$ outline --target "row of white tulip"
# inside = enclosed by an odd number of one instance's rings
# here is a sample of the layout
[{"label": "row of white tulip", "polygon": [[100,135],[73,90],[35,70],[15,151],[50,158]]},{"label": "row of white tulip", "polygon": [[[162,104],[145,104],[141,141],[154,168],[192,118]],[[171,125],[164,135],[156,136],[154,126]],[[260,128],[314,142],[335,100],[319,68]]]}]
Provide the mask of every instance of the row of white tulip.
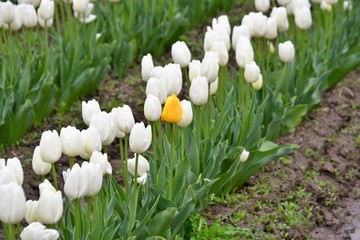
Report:
[{"label": "row of white tulip", "polygon": [[[23,26],[27,28],[34,28],[38,23],[41,27],[46,28],[53,26],[54,17],[55,5],[53,0],[30,0],[32,1],[27,0],[23,1],[18,1],[19,5],[14,5],[11,1],[4,2],[0,2],[0,28],[9,29],[13,31],[18,31]],[[94,4],[87,0],[76,0],[72,1],[64,1],[68,3],[73,2],[74,17],[82,23],[90,23],[96,19],[95,15],[91,14]]]}]

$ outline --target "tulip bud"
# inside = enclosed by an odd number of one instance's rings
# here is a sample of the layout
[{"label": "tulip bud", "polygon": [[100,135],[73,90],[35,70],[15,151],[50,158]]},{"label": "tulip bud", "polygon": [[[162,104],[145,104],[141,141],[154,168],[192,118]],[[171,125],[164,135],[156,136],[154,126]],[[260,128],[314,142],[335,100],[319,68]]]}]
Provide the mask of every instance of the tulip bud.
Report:
[{"label": "tulip bud", "polygon": [[143,185],[146,183],[147,179],[147,172],[148,172],[150,168],[149,163],[146,158],[139,154],[138,157],[138,167],[137,176],[135,176],[136,160],[136,158],[128,159],[127,163],[128,165],[128,170],[131,175],[137,178],[137,182]]},{"label": "tulip bud", "polygon": [[80,156],[84,159],[89,159],[93,152],[102,150],[102,144],[100,134],[99,134],[97,129],[93,126],[90,126],[88,129],[84,130],[81,131],[81,141],[83,145],[83,149],[80,154]]},{"label": "tulip bud", "polygon": [[59,234],[56,230],[52,229],[46,229],[46,227],[40,223],[38,222],[34,222],[24,228],[20,235],[20,238],[23,240],[33,240],[37,239],[46,240],[55,240],[59,238]]},{"label": "tulip bud", "polygon": [[40,0],[18,0],[18,2],[17,0],[18,4],[29,4],[35,7],[38,7],[40,4]]},{"label": "tulip bud", "polygon": [[180,92],[182,87],[182,74],[181,69],[179,64],[167,64],[164,68],[164,75],[165,83],[167,90],[167,96],[169,96],[172,94],[176,94],[177,96]]},{"label": "tulip bud", "polygon": [[189,64],[189,78],[190,82],[195,78],[201,76],[201,62],[198,60],[192,60]]},{"label": "tulip bud", "polygon": [[263,83],[263,79],[262,74],[259,74],[259,77],[257,81],[256,79],[256,81],[252,83],[252,87],[256,90],[260,90],[262,87]]},{"label": "tulip bud", "polygon": [[33,5],[27,4],[20,4],[21,8],[22,16],[21,14],[22,24],[26,27],[31,28],[36,26],[38,21],[37,18],[37,14],[35,9]]},{"label": "tulip bud", "polygon": [[9,1],[4,2],[6,3],[2,3],[2,9],[1,13],[3,21],[4,24],[8,25],[12,23],[15,19],[15,5],[11,2]]},{"label": "tulip bud", "polygon": [[218,77],[214,82],[210,83],[210,95],[215,95],[216,92],[218,88],[218,80],[219,82]]},{"label": "tulip bud", "polygon": [[312,24],[312,20],[311,11],[309,7],[303,7],[295,10],[295,23],[297,27],[303,30],[309,29],[310,28]]},{"label": "tulip bud", "polygon": [[231,31],[231,28],[229,20],[227,16],[226,15],[222,15],[217,18],[218,19],[214,18],[212,21],[212,29],[214,29],[214,30],[222,35],[230,35]]},{"label": "tulip bud", "polygon": [[26,208],[25,219],[28,224],[32,223],[37,221],[37,215],[38,201],[28,200],[26,203]]},{"label": "tulip bud", "polygon": [[332,5],[338,3],[338,0],[325,0],[327,3]]},{"label": "tulip bud", "polygon": [[91,15],[92,8],[93,10],[94,4],[92,3],[88,3],[86,7],[84,12],[74,12],[74,17],[78,19],[81,23],[86,24],[91,22],[95,20],[96,18],[96,16],[92,14]]},{"label": "tulip bud", "polygon": [[9,224],[13,224],[18,223],[24,218],[26,210],[26,201],[24,192],[22,187],[14,182],[9,183],[0,185],[0,221]]},{"label": "tulip bud", "polygon": [[176,97],[175,93],[167,98],[162,112],[161,119],[163,121],[170,123],[177,123],[180,121],[181,121],[183,115],[183,111],[181,107],[180,100]]},{"label": "tulip bud", "polygon": [[233,30],[232,39],[232,46],[235,51],[238,43],[238,41],[240,37],[241,36],[245,37],[250,40],[251,36],[250,30],[249,29],[247,25],[242,25],[238,26],[234,26]]},{"label": "tulip bud", "polygon": [[345,0],[343,3],[343,9],[346,10],[352,10],[352,2],[348,0]]},{"label": "tulip bud", "polygon": [[255,7],[257,11],[262,12],[264,13],[268,11],[270,7],[270,0],[255,0]]},{"label": "tulip bud", "polygon": [[254,61],[249,64],[246,65],[244,75],[246,81],[252,83],[253,83],[259,79],[260,72],[260,68]]},{"label": "tulip bud", "polygon": [[110,163],[108,161],[108,157],[106,153],[102,154],[101,152],[95,151],[92,154],[90,159],[89,162],[96,164],[97,164],[101,167],[102,173],[102,175],[108,174],[112,174],[112,167]]},{"label": "tulip bud", "polygon": [[134,117],[131,109],[128,105],[124,105],[122,108],[121,106],[117,112],[117,123],[116,121],[117,126],[120,130],[126,134],[130,133],[131,130],[135,123]]},{"label": "tulip bud", "polygon": [[165,73],[164,67],[160,66],[155,66],[151,71],[151,72],[150,76],[156,78],[160,79],[164,77]]},{"label": "tulip bud", "polygon": [[[6,24],[5,20],[4,19],[4,24],[3,28],[6,29],[10,29],[12,31],[17,31],[21,29],[22,25],[22,7],[18,5],[14,5],[15,11],[14,15],[14,19],[10,24]],[[4,8],[3,11],[5,11]],[[5,15],[6,17],[6,14]]]},{"label": "tulip bud", "polygon": [[114,126],[115,132],[115,137],[121,139],[125,137],[125,133],[120,130],[118,124],[117,125],[118,120],[118,116],[119,116],[118,112],[120,109],[120,107],[116,107],[118,108],[113,108],[109,114],[111,115],[111,118],[113,122],[115,127]]},{"label": "tulip bud", "polygon": [[83,146],[80,130],[79,130],[72,126],[66,126],[68,127],[63,127],[60,132],[60,137],[62,148],[63,153],[68,156],[70,157],[74,157],[81,154],[83,150],[82,148]]},{"label": "tulip bud", "polygon": [[0,173],[2,173],[0,176],[0,183],[5,184],[5,183],[14,182],[18,184],[18,185],[22,185],[24,176],[23,169],[21,163],[19,159],[15,157],[16,158],[11,158],[7,160],[7,163],[5,167],[5,161],[4,159],[0,160],[3,162],[0,165]]},{"label": "tulip bud", "polygon": [[268,52],[271,54],[274,54],[275,52],[275,48],[272,42],[271,41],[267,41]]},{"label": "tulip bud", "polygon": [[143,57],[141,63],[141,71],[142,79],[147,82],[148,80],[151,76],[151,72],[154,67],[153,61],[152,59],[152,55],[150,53],[144,56]]},{"label": "tulip bud", "polygon": [[62,148],[60,138],[56,130],[51,131],[49,130],[44,132],[43,132],[41,137],[40,144],[40,153],[41,159],[45,162],[50,163],[54,163],[60,159],[62,152]]},{"label": "tulip bud", "polygon": [[100,112],[101,112],[101,110],[98,102],[94,99],[90,100],[88,102],[82,101],[82,117],[86,125],[89,125],[90,123],[91,117],[96,114]]},{"label": "tulip bud", "polygon": [[245,149],[244,149],[240,156],[240,162],[244,162],[248,159],[249,155],[249,151],[248,151]]},{"label": "tulip bud", "polygon": [[295,13],[296,9],[301,9],[299,8],[305,7],[310,8],[311,6],[309,0],[291,0],[287,6],[286,4],[286,8],[288,15],[293,15]]},{"label": "tulip bud", "polygon": [[146,87],[146,94],[147,96],[151,94],[152,95],[157,96],[161,104],[163,104],[165,101],[167,97],[167,91],[165,83],[163,79],[155,78],[156,77],[151,77],[148,81]]},{"label": "tulip bud", "polygon": [[193,80],[190,87],[189,94],[191,100],[195,105],[200,106],[205,105],[208,99],[209,87],[208,81],[206,77],[200,77],[193,79]]},{"label": "tulip bud", "polygon": [[40,151],[40,146],[37,146],[34,151],[33,157],[32,160],[32,167],[34,171],[37,175],[41,175],[43,176],[47,174],[51,171],[51,164],[43,161],[41,158]]},{"label": "tulip bud", "polygon": [[177,42],[173,44],[171,49],[171,53],[174,63],[176,63],[180,65],[182,67],[186,67],[189,63],[191,59],[191,54],[189,49],[185,42],[181,41],[177,41]]},{"label": "tulip bud", "polygon": [[217,53],[213,52],[205,52],[205,55],[202,61],[201,70],[201,75],[206,77],[209,83],[215,81],[218,76],[219,68],[219,59]]},{"label": "tulip bud", "polygon": [[239,41],[236,47],[236,61],[239,67],[244,68],[245,68],[246,64],[248,64],[254,61],[254,52],[252,47],[250,43],[245,43],[247,42],[241,43],[240,42],[240,38]]},{"label": "tulip bud", "polygon": [[277,0],[277,3],[282,6],[285,6],[290,3],[291,0]]},{"label": "tulip bud", "polygon": [[42,19],[38,14],[38,19],[39,25],[43,28],[48,28],[52,26],[53,24],[53,18],[51,18],[47,20]]},{"label": "tulip bud", "polygon": [[180,102],[183,113],[183,115],[181,121],[177,123],[178,126],[184,128],[188,126],[192,121],[193,117],[193,113],[192,109],[191,102],[186,100],[183,100]]},{"label": "tulip bud", "polygon": [[2,184],[6,184],[12,182],[13,182],[17,183],[17,179],[15,173],[10,169],[6,167],[2,168],[0,168],[0,185]]},{"label": "tulip bud", "polygon": [[151,94],[149,94],[146,99],[144,105],[144,112],[145,118],[149,121],[156,121],[159,119],[160,119],[162,112],[162,107],[160,102],[158,98]]},{"label": "tulip bud", "polygon": [[222,42],[214,42],[210,50],[212,52],[218,53],[217,54],[219,60],[218,65],[223,66],[224,66],[228,63],[229,57],[228,52],[224,43]]},{"label": "tulip bud", "polygon": [[97,194],[100,190],[102,185],[102,170],[100,165],[90,162],[83,162],[81,168],[81,169],[84,173],[86,177],[87,182],[86,186],[87,186],[85,194],[85,196],[93,196]]},{"label": "tulip bud", "polygon": [[320,6],[321,9],[325,11],[331,12],[332,9],[332,5],[327,3],[325,0],[322,0]]},{"label": "tulip bud", "polygon": [[150,146],[152,138],[151,127],[149,124],[145,129],[145,126],[143,122],[139,122],[141,123],[136,123],[131,131],[129,141],[130,148],[132,152],[137,153],[142,153],[146,151]]},{"label": "tulip bud", "polygon": [[283,32],[288,30],[289,28],[289,24],[287,15],[287,11],[285,7],[274,7],[271,12],[270,17],[275,18],[276,20],[276,24],[278,32]]},{"label": "tulip bud", "polygon": [[76,12],[80,13],[84,13],[86,10],[87,5],[89,4],[89,0],[73,0],[73,10]]},{"label": "tulip bud", "polygon": [[114,141],[116,132],[115,125],[113,121],[113,117],[109,114],[103,111],[91,117],[90,125],[96,128],[99,134],[101,139],[102,145],[109,145]]},{"label": "tulip bud", "polygon": [[38,221],[44,224],[54,224],[58,222],[62,215],[63,211],[63,204],[62,195],[61,191],[54,191],[53,189],[45,188],[41,193],[38,202],[37,213],[37,217]]},{"label": "tulip bud", "polygon": [[75,163],[71,170],[69,168],[66,172],[64,171],[63,170],[64,186],[64,191],[67,196],[71,199],[76,199],[84,197],[86,193],[87,189],[87,184],[88,182],[86,178],[86,174],[82,170],[78,164],[79,163]]},{"label": "tulip bud", "polygon": [[56,190],[50,182],[46,179],[45,178],[44,182],[39,184],[39,188],[40,194],[40,196],[45,189],[49,190],[53,192],[56,192]]},{"label": "tulip bud", "polygon": [[268,39],[275,39],[277,36],[277,32],[276,19],[271,17],[270,16],[267,20],[266,25],[266,30],[265,37]]},{"label": "tulip bud", "polygon": [[52,19],[54,16],[54,1],[50,0],[41,0],[40,7],[39,5],[38,12],[38,16],[42,18],[40,19],[47,20]]},{"label": "tulip bud", "polygon": [[287,41],[283,43],[279,43],[278,49],[278,53],[281,61],[287,63],[293,60],[295,53],[295,49],[293,44],[291,41]]}]

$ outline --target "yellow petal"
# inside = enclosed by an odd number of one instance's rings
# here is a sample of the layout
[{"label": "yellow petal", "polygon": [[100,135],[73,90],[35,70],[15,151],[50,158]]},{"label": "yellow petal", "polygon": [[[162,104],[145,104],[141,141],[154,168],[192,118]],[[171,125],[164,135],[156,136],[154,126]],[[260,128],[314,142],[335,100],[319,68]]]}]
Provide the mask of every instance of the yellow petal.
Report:
[{"label": "yellow petal", "polygon": [[181,121],[183,115],[183,111],[181,106],[180,101],[175,94],[173,94],[167,98],[162,112],[161,120],[170,123],[177,123]]}]

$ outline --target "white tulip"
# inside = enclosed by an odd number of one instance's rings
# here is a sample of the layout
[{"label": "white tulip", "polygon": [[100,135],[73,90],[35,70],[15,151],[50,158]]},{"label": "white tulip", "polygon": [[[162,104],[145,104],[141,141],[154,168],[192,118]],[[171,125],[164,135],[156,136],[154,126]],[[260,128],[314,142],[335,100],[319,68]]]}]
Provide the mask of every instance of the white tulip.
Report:
[{"label": "white tulip", "polygon": [[137,153],[142,153],[146,151],[150,146],[152,138],[151,127],[149,124],[145,129],[145,126],[143,122],[139,122],[141,123],[136,123],[131,131],[129,141],[130,148],[132,152]]},{"label": "white tulip", "polygon": [[109,114],[111,115],[111,118],[113,122],[115,127],[114,126],[115,133],[115,137],[121,139],[125,137],[125,133],[120,130],[117,124],[118,120],[118,116],[119,116],[118,112],[120,109],[120,107],[116,107],[118,108],[113,108]]},{"label": "white tulip", "polygon": [[87,191],[87,184],[88,182],[86,178],[86,174],[84,172],[76,162],[70,171],[70,168],[66,171],[67,172],[63,171],[64,185],[64,191],[67,196],[71,199],[76,199],[84,197]]},{"label": "white tulip", "polygon": [[295,11],[295,23],[297,27],[303,30],[309,29],[311,27],[312,23],[312,18],[311,11],[309,7],[304,7],[300,8],[297,8]]},{"label": "white tulip", "polygon": [[231,31],[231,26],[228,18],[226,15],[222,15],[217,18],[213,18],[212,23],[212,29],[213,29],[217,32],[223,35],[230,35]]},{"label": "white tulip", "polygon": [[260,73],[260,69],[258,65],[257,65],[254,61],[249,64],[246,65],[244,75],[246,81],[250,83],[253,83],[258,80]]},{"label": "white tulip", "polygon": [[270,0],[255,0],[255,6],[256,10],[264,13],[268,11],[270,7]]},{"label": "white tulip", "polygon": [[320,4],[320,7],[322,10],[330,12],[332,9],[332,5],[328,3],[324,0],[322,0]]},{"label": "white tulip", "polygon": [[[239,40],[238,43],[236,47],[236,61],[239,67],[244,68],[245,68],[246,64],[251,63],[254,59],[254,52],[251,44],[244,41],[241,44]],[[239,39],[240,41],[240,38]]]},{"label": "white tulip", "polygon": [[191,102],[186,100],[182,100],[180,103],[183,111],[183,115],[181,121],[177,123],[178,126],[184,128],[188,126],[192,121],[193,117],[193,113],[192,109]]},{"label": "white tulip", "polygon": [[192,60],[189,64],[189,78],[190,82],[195,78],[201,76],[201,62],[198,60]]},{"label": "white tulip", "polygon": [[210,83],[210,95],[215,95],[216,91],[217,93],[218,85],[218,80],[219,82],[218,77],[214,82]]},{"label": "white tulip", "polygon": [[155,96],[151,94],[148,94],[144,104],[144,112],[145,118],[149,121],[156,121],[160,119],[162,112],[162,107],[160,102],[158,98]]},{"label": "white tulip", "polygon": [[135,176],[136,162],[136,158],[128,159],[127,163],[128,165],[128,170],[131,175],[137,178],[137,182],[143,185],[144,184],[146,183],[147,179],[147,172],[149,171],[150,167],[149,163],[146,158],[139,154],[138,157],[138,169],[137,176]]},{"label": "white tulip", "polygon": [[90,158],[89,162],[96,164],[97,164],[101,167],[102,173],[104,176],[107,172],[107,174],[112,174],[112,167],[110,163],[108,161],[108,157],[106,153],[102,154],[101,152],[95,151],[94,151]]},{"label": "white tulip", "polygon": [[287,11],[288,15],[293,15],[295,13],[296,9],[304,7],[310,8],[311,6],[309,0],[291,0],[286,6]]},{"label": "white tulip", "polygon": [[135,123],[134,117],[131,108],[127,105],[126,104],[122,107],[118,108],[117,112],[116,110],[116,114],[117,122],[116,122],[118,129],[122,132],[126,134],[130,133],[130,132],[133,127]]},{"label": "white tulip", "polygon": [[69,157],[73,157],[77,156],[81,154],[83,150],[83,145],[80,130],[79,130],[72,126],[66,126],[68,127],[63,127],[60,132],[60,137],[62,148],[63,153]]},{"label": "white tulip", "polygon": [[145,174],[141,176],[136,179],[137,183],[142,184],[140,185],[145,185],[147,181],[147,177],[148,175],[146,172]]},{"label": "white tulip", "polygon": [[162,105],[166,100],[167,96],[167,91],[166,87],[165,82],[162,78],[158,79],[160,78],[151,77],[147,82],[146,89],[146,96],[150,95],[150,94],[155,96],[158,97],[159,100]]},{"label": "white tulip", "polygon": [[278,52],[280,60],[286,63],[287,63],[293,60],[295,53],[295,49],[293,44],[291,41],[287,41],[283,43],[279,43],[278,50]]},{"label": "white tulip", "polygon": [[93,152],[96,151],[100,151],[102,150],[102,146],[101,137],[98,131],[94,126],[90,126],[88,129],[84,130],[81,131],[81,141],[83,145],[83,149],[80,155],[83,159],[89,159]]},{"label": "white tulip", "polygon": [[22,25],[24,25],[26,27],[31,28],[36,26],[38,21],[37,18],[37,14],[35,9],[33,5],[27,4],[23,4],[19,5],[21,8],[22,16],[21,14]]},{"label": "white tulip", "polygon": [[41,0],[40,7],[39,5],[38,12],[38,16],[42,18],[40,19],[47,20],[52,19],[54,16],[54,1],[50,0]]},{"label": "white tulip", "polygon": [[337,1],[339,0],[324,0],[329,4],[333,5],[339,2]]},{"label": "white tulip", "polygon": [[216,52],[219,60],[218,64],[221,66],[225,66],[228,62],[229,58],[228,52],[224,43],[222,42],[214,42],[211,47],[210,50],[212,52]]},{"label": "white tulip", "polygon": [[28,200],[26,203],[26,208],[25,219],[28,224],[32,223],[37,221],[37,215],[38,201]]},{"label": "white tulip", "polygon": [[266,25],[266,30],[265,37],[268,39],[275,39],[277,36],[277,30],[276,19],[271,17],[270,16],[267,20]]},{"label": "white tulip", "polygon": [[185,42],[182,41],[178,41],[172,45],[171,52],[172,58],[175,64],[176,63],[178,64],[182,67],[187,67],[191,59],[191,53],[188,47]]},{"label": "white tulip", "polygon": [[249,151],[248,151],[245,149],[244,149],[240,156],[240,162],[244,162],[248,159],[249,155]]},{"label": "white tulip", "polygon": [[252,87],[256,90],[260,90],[262,87],[263,83],[263,79],[262,74],[259,74],[259,77],[257,81],[256,79],[256,81],[252,83]]},{"label": "white tulip", "polygon": [[82,101],[82,117],[86,125],[89,125],[91,120],[91,117],[96,114],[100,112],[101,112],[100,106],[98,102],[94,99],[90,100],[88,102]]},{"label": "white tulip", "polygon": [[251,35],[257,37],[262,37],[265,35],[266,31],[266,26],[267,16],[266,16],[261,12],[255,12],[257,13],[252,12],[248,14],[252,19],[253,28],[249,30],[251,30]]},{"label": "white tulip", "polygon": [[83,13],[85,12],[87,7],[89,3],[89,0],[73,0],[73,8],[74,12]]},{"label": "white tulip", "polygon": [[53,24],[53,18],[51,18],[47,20],[42,19],[38,14],[38,21],[39,25],[43,28],[48,28],[52,26]]},{"label": "white tulip", "polygon": [[[21,29],[22,25],[22,7],[18,5],[14,5],[15,11],[14,15],[14,19],[10,24],[6,24],[5,20],[3,18],[4,22],[3,27],[5,29],[10,29],[12,31],[17,31]],[[7,15],[6,13],[5,16]],[[4,9],[3,10],[4,12]]]},{"label": "white tulip", "polygon": [[1,158],[0,171],[1,175],[0,176],[0,183],[5,184],[5,183],[14,182],[18,184],[18,185],[22,185],[23,183],[24,176],[23,169],[21,163],[19,159],[15,157],[16,158],[11,158],[7,160],[7,164],[5,166],[5,160]]},{"label": "white tulip", "polygon": [[213,42],[222,41],[223,41],[223,39],[220,33],[216,31],[209,27],[207,27],[207,32],[205,33],[204,42],[204,50],[205,52],[210,50],[213,43]]},{"label": "white tulip", "polygon": [[287,15],[287,11],[285,7],[274,7],[271,12],[270,17],[272,17],[276,19],[276,23],[277,29],[279,32],[283,32],[288,30],[289,28],[289,24]]},{"label": "white tulip", "polygon": [[201,106],[207,103],[209,90],[209,85],[208,81],[206,77],[198,77],[192,80],[190,88],[189,93],[190,98],[194,105]]},{"label": "white tulip", "polygon": [[43,132],[41,137],[40,144],[40,151],[41,159],[45,162],[50,163],[54,163],[60,159],[62,152],[62,148],[60,138],[56,130],[51,131],[49,130],[44,132]]},{"label": "white tulip", "polygon": [[248,26],[246,25],[242,25],[238,26],[234,26],[233,30],[232,39],[232,46],[235,51],[238,43],[239,38],[242,36],[242,37],[246,37],[249,41],[251,37],[251,34]]},{"label": "white tulip", "polygon": [[101,139],[102,145],[109,145],[114,141],[116,133],[116,127],[114,122],[113,121],[113,116],[103,111],[91,117],[90,125],[96,128],[99,134]]},{"label": "white tulip", "polygon": [[169,96],[173,94],[177,95],[180,93],[182,86],[182,75],[181,68],[179,64],[167,64],[164,68],[164,75],[163,79],[165,79],[165,83],[167,90],[167,96]]},{"label": "white tulip", "polygon": [[151,72],[154,67],[153,60],[152,61],[152,56],[149,52],[147,55],[143,56],[141,63],[141,72],[142,78],[144,81],[148,81],[148,80],[151,76]]},{"label": "white tulip", "polygon": [[156,78],[160,79],[164,77],[165,73],[164,71],[164,67],[160,66],[155,66],[151,71],[151,72],[150,76]]},{"label": "white tulip", "polygon": [[22,187],[14,182],[9,183],[0,185],[0,221],[9,224],[13,224],[18,223],[24,218],[26,210],[26,201],[24,192]]},{"label": "white tulip", "polygon": [[0,184],[6,184],[12,182],[16,183],[17,185],[17,179],[15,173],[10,169],[6,167],[5,168],[1,168],[0,171]]},{"label": "white tulip", "polygon": [[201,75],[206,77],[209,83],[215,81],[218,76],[219,68],[219,60],[218,55],[216,52],[212,52],[208,51],[209,52],[205,52],[205,55],[202,61],[201,70]]},{"label": "white tulip", "polygon": [[343,9],[346,10],[352,10],[352,2],[349,0],[345,0],[343,3]]},{"label": "white tulip", "polygon": [[37,146],[34,151],[32,161],[32,167],[34,171],[37,175],[43,175],[43,176],[47,174],[51,171],[51,164],[43,161],[40,154],[40,146]]},{"label": "white tulip", "polygon": [[277,3],[282,6],[285,6],[290,3],[291,0],[277,0]]},{"label": "white tulip", "polygon": [[91,15],[92,8],[93,10],[94,4],[92,3],[88,3],[86,7],[84,12],[74,12],[74,17],[80,21],[81,23],[86,24],[91,22],[95,20],[96,18],[96,16],[92,14]]},{"label": "white tulip", "polygon": [[40,223],[38,222],[34,222],[24,228],[20,235],[20,238],[23,240],[56,240],[59,238],[59,234],[56,230],[52,229],[46,229],[46,227]]},{"label": "white tulip", "polygon": [[35,6],[33,7],[38,7],[40,4],[40,0],[18,0],[18,2],[17,0],[18,4],[29,4]]},{"label": "white tulip", "polygon": [[40,196],[45,189],[46,189],[51,191],[55,193],[56,191],[56,190],[52,184],[46,179],[41,183],[39,184],[39,188],[40,194]]},{"label": "white tulip", "polygon": [[62,195],[61,191],[54,192],[54,191],[48,189],[44,189],[40,195],[38,202],[37,213],[37,217],[38,221],[44,224],[54,224],[58,222],[62,215],[63,211],[63,204]]},{"label": "white tulip", "polygon": [[2,3],[1,8],[0,8],[3,21],[4,24],[7,25],[11,24],[15,19],[15,6],[12,2],[8,1]]},{"label": "white tulip", "polygon": [[81,169],[84,173],[86,177],[87,183],[87,188],[85,194],[85,196],[93,196],[97,194],[100,190],[102,185],[102,178],[103,176],[101,166],[92,162],[83,162],[81,168]]}]

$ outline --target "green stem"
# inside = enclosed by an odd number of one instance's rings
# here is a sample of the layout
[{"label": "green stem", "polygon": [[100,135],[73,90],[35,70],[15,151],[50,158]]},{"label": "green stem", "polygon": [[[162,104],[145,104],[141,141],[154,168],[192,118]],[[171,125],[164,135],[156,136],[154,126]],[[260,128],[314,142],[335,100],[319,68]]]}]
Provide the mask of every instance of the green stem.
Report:
[{"label": "green stem", "polygon": [[93,198],[94,202],[93,200],[93,219],[95,219],[97,217],[98,213],[98,194],[96,194]]},{"label": "green stem", "polygon": [[44,182],[45,180],[45,175],[41,175],[41,181]]},{"label": "green stem", "polygon": [[201,107],[197,106],[198,107],[195,107],[196,122],[197,130],[197,142],[199,154],[200,154],[201,150],[200,152],[201,142],[201,119],[200,117]]},{"label": "green stem", "polygon": [[157,151],[156,134],[156,122],[152,122],[151,124],[152,130],[152,136],[153,154],[153,178],[154,176],[153,183],[154,181],[156,185],[157,183]]},{"label": "green stem", "polygon": [[71,170],[74,165],[75,161],[75,157],[69,157],[69,165]]},{"label": "green stem", "polygon": [[131,203],[131,213],[130,222],[130,226],[132,229],[135,223],[137,210],[138,196],[137,182],[138,172],[138,158],[139,154],[136,153],[135,156],[135,168],[134,181],[133,190],[134,188],[133,196],[134,198],[132,202]]},{"label": "green stem", "polygon": [[[122,166],[122,175],[124,178],[125,174],[125,168],[127,168],[126,164],[125,166],[124,150],[124,146],[123,148],[124,141],[123,139],[119,139],[120,154],[120,158]],[[125,186],[125,183],[124,184]],[[126,189],[125,190],[126,192]]]},{"label": "green stem", "polygon": [[15,240],[15,230],[13,224],[8,224],[8,235],[9,239],[7,240]]},{"label": "green stem", "polygon": [[17,223],[17,231],[18,239],[20,240],[21,228],[21,227],[20,223]]},{"label": "green stem", "polygon": [[86,216],[85,222],[86,224],[86,229],[85,234],[88,234],[90,230],[90,224],[91,226],[90,222],[91,206],[92,199],[91,197],[87,197],[87,201]]},{"label": "green stem", "polygon": [[75,238],[73,239],[82,239],[81,228],[81,218],[80,205],[80,201],[79,199],[75,199],[74,201],[75,209]]},{"label": "green stem", "polygon": [[185,133],[185,129],[181,129],[181,142],[182,140],[181,147],[181,160],[182,162],[185,158],[185,135],[184,131]]},{"label": "green stem", "polygon": [[170,124],[170,151],[169,168],[169,188],[168,197],[171,201],[172,200],[173,186],[173,174],[174,156],[174,129],[173,124]]},{"label": "green stem", "polygon": [[159,136],[159,142],[160,144],[159,143],[160,148],[159,146],[160,152],[160,156],[164,156],[163,138],[163,131],[161,123],[161,121],[157,121],[156,123],[157,129],[157,136]]},{"label": "green stem", "polygon": [[108,149],[108,145],[104,145],[104,147],[103,145],[104,151],[108,156],[109,158]]},{"label": "green stem", "polygon": [[52,173],[54,184],[54,186],[56,190],[57,192],[59,188],[58,187],[58,183],[56,173],[56,168],[55,163],[52,163]]},{"label": "green stem", "polygon": [[128,174],[128,170],[127,165],[128,167],[128,138],[129,138],[128,134],[125,134],[125,153],[124,157],[125,165],[126,166],[125,169],[125,174],[124,178],[126,193],[130,192],[129,191]]}]

